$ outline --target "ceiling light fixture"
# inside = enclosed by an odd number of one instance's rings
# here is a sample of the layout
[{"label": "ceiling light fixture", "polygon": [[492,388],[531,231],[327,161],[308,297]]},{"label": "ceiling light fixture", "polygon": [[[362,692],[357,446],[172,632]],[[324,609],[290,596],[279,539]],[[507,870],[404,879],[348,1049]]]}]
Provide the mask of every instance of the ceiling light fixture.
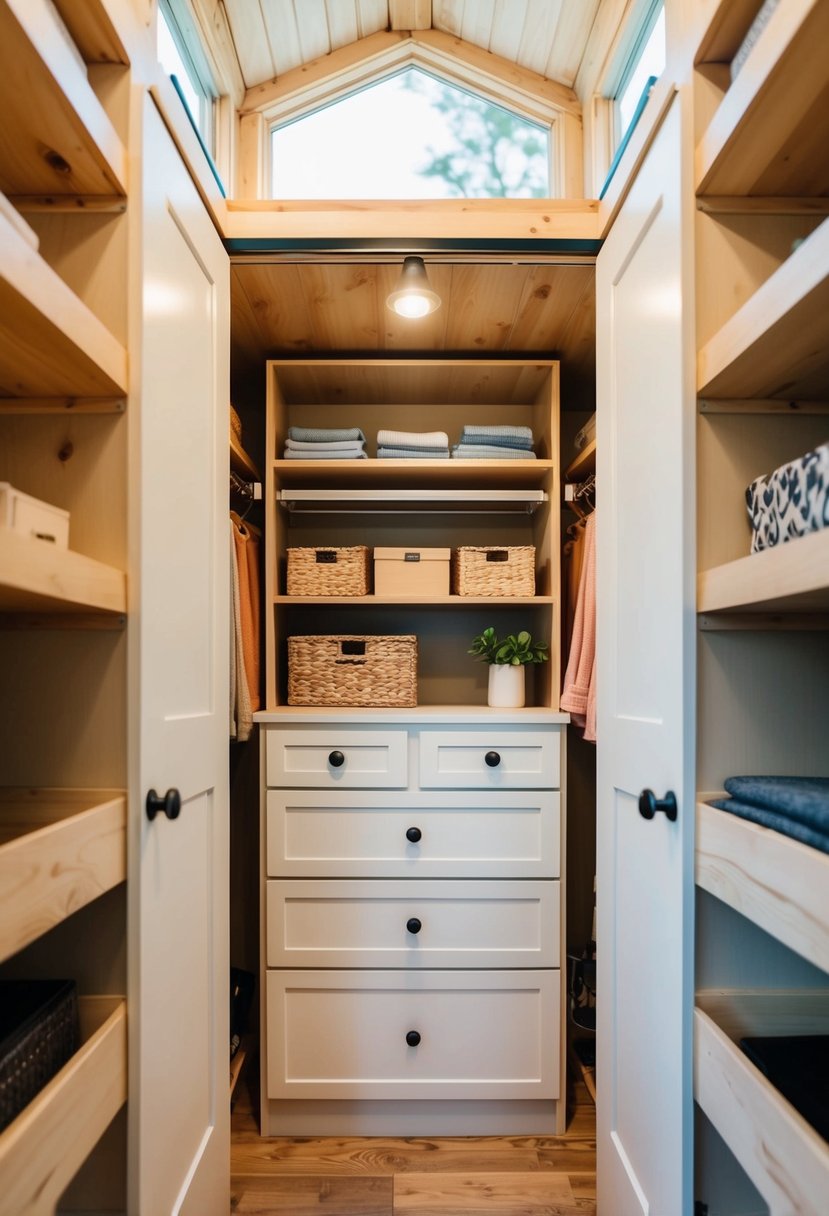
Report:
[{"label": "ceiling light fixture", "polygon": [[421,318],[435,311],[441,304],[441,298],[430,286],[423,259],[418,256],[405,256],[402,271],[396,288],[387,298],[387,306],[400,316],[411,319]]}]

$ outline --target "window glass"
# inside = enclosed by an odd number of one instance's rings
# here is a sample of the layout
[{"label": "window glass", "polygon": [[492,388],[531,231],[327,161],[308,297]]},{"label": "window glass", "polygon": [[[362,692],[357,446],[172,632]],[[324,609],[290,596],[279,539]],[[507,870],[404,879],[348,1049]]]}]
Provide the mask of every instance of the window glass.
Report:
[{"label": "window glass", "polygon": [[548,197],[550,192],[550,129],[413,67],[409,68],[272,131],[272,193],[276,198],[371,198]]},{"label": "window glass", "polygon": [[212,150],[212,99],[204,89],[192,64],[185,56],[180,38],[174,30],[174,21],[161,3],[158,9],[157,34],[157,57],[166,74],[175,77],[178,88],[193,121],[209,150]]},{"label": "window glass", "polygon": [[664,69],[666,57],[664,4],[651,17],[652,26],[645,25],[645,39],[639,41],[633,55],[627,65],[615,100],[617,144],[621,141],[630,127],[649,78],[659,77]]}]

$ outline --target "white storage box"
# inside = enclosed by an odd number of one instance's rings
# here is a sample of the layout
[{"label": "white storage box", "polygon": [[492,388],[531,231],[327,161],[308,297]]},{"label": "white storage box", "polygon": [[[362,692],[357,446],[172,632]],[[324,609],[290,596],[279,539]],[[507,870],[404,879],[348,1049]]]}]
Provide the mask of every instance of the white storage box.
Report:
[{"label": "white storage box", "polygon": [[0,526],[9,528],[19,533],[57,546],[62,549],[68,549],[70,512],[20,492],[6,482],[0,482]]},{"label": "white storage box", "polygon": [[375,595],[397,597],[449,596],[450,548],[374,548],[374,579]]}]

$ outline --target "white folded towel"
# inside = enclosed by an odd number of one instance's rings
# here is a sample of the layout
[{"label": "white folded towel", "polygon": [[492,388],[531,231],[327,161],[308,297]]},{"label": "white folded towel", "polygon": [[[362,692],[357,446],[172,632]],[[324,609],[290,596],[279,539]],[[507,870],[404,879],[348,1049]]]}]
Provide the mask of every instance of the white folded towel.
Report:
[{"label": "white folded towel", "polygon": [[440,431],[424,433],[390,430],[379,430],[377,436],[377,447],[393,447],[410,448],[414,447],[429,448],[448,448],[448,437],[447,433]]}]

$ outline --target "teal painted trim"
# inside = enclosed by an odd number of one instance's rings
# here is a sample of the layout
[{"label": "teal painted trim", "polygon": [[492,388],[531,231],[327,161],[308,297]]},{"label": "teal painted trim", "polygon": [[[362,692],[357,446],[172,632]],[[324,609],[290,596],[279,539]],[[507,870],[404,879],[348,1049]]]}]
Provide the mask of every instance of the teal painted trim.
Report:
[{"label": "teal painted trim", "polygon": [[606,178],[599,195],[599,201],[603,198],[616,171],[649,98],[658,77],[650,76],[646,83],[630,123],[627,128],[612,161]]},{"label": "teal painted trim", "polygon": [[379,252],[402,253],[437,252],[521,252],[553,254],[558,253],[596,256],[604,243],[598,239],[583,240],[571,239],[524,240],[520,239],[456,239],[440,238],[427,240],[385,239],[338,239],[332,238],[284,239],[263,237],[259,238],[226,238],[224,242],[228,254],[271,253],[304,251],[315,252]]},{"label": "teal painted trim", "polygon": [[187,102],[182,89],[176,76],[172,73],[169,78],[182,102],[186,114],[206,159],[209,167],[223,198],[227,197],[224,186],[212,157],[205,143],[200,130]]}]

